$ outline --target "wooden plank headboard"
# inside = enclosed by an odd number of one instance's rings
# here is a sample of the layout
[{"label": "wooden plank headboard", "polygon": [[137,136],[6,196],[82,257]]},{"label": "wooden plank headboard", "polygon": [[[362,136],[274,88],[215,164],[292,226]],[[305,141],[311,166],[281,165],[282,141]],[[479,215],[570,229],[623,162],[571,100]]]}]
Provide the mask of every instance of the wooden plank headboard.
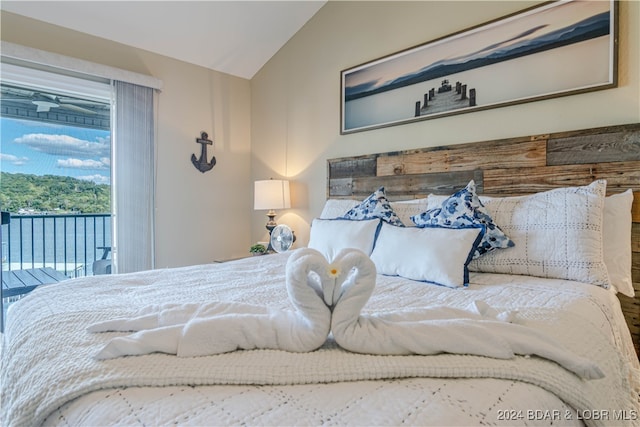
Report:
[{"label": "wooden plank headboard", "polygon": [[474,179],[480,194],[495,196],[523,195],[565,186],[587,185],[596,179],[607,179],[607,194],[616,194],[630,188],[635,192],[632,210],[632,274],[636,298],[619,295],[623,311],[632,334],[637,353],[640,354],[640,124],[624,125],[447,146],[435,147],[328,160],[327,197],[363,199],[381,186],[385,186],[386,193],[390,201],[424,197],[429,194],[451,194],[466,185],[470,179]]}]

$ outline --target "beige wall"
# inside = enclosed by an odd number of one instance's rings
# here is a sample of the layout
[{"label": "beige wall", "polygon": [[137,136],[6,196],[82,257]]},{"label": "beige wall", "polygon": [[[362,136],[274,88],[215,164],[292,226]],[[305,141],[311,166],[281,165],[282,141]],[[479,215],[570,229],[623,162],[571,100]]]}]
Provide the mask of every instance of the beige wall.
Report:
[{"label": "beige wall", "polygon": [[[292,209],[279,216],[276,220],[292,225],[299,238],[297,246],[308,243],[309,222],[320,214],[326,195],[326,160],[330,158],[406,149],[468,142],[627,123],[640,122],[640,71],[639,66],[640,44],[640,2],[620,1],[619,88],[402,125],[341,136],[339,132],[340,74],[341,70],[444,36],[525,8],[539,2],[510,1],[348,2],[330,1],[262,69],[251,81],[252,111],[252,179],[263,179],[272,176],[288,176],[292,181]],[[254,213],[252,220],[252,236],[254,240],[262,238],[264,221],[260,214]]]},{"label": "beige wall", "polygon": [[[251,239],[249,228],[252,198],[250,172],[250,85],[248,80],[234,77],[144,51],[4,12],[2,12],[2,40],[153,76],[163,81],[163,90],[158,96],[156,226],[156,264],[157,268],[206,263],[218,258],[227,258],[246,254]],[[200,145],[195,142],[201,131],[207,131],[215,144],[213,152],[217,159],[217,165],[204,175],[194,168],[190,160],[191,153],[200,154]]]}]

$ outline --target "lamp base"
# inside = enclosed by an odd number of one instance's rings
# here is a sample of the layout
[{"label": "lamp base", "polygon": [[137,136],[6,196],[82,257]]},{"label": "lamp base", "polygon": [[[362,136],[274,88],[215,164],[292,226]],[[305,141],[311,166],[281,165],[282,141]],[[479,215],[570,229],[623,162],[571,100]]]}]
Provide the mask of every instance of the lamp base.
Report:
[{"label": "lamp base", "polygon": [[269,210],[269,211],[266,215],[269,219],[265,227],[268,230],[269,234],[269,244],[267,250],[267,252],[274,252],[274,250],[270,242],[270,240],[271,234],[273,230],[277,225],[276,221],[275,223],[275,218],[276,214],[274,210]]}]

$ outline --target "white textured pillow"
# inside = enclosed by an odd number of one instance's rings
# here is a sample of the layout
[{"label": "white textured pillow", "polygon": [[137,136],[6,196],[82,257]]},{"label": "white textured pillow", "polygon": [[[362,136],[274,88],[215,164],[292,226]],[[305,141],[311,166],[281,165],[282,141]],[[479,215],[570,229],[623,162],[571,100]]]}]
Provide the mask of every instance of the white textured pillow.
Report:
[{"label": "white textured pillow", "polygon": [[467,267],[483,232],[483,228],[462,228],[456,229],[436,227],[417,228],[413,227],[395,227],[383,222],[371,258],[374,263],[379,274],[404,277],[408,279],[433,283],[449,287],[459,287],[468,284],[468,271]]},{"label": "white textured pillow", "polygon": [[310,234],[310,239],[308,247],[318,250],[321,253],[330,261],[344,248],[353,248],[358,249],[368,255],[371,255],[379,226],[381,221],[377,219],[365,220],[321,219],[313,219]]},{"label": "white textured pillow", "polygon": [[634,197],[631,189],[622,193],[609,196],[605,198],[604,211],[604,259],[612,285],[619,292],[630,297],[634,297],[634,291],[631,274],[632,264],[631,236],[632,222],[631,210]]},{"label": "white textured pillow", "polygon": [[[445,200],[451,196],[443,195],[441,195],[429,194],[427,198],[427,209],[425,210],[429,210],[434,209],[440,207]],[[482,202],[482,196],[481,198],[480,196],[481,200]]]},{"label": "white textured pillow", "polygon": [[390,202],[390,206],[397,215],[404,225],[408,227],[415,225],[411,219],[412,216],[417,215],[427,210],[428,198],[422,198],[420,199],[414,199],[402,201]]},{"label": "white textured pillow", "polygon": [[[609,196],[605,198],[603,228],[603,244],[604,260],[608,273],[611,285],[619,292],[630,297],[635,295],[631,273],[632,264],[631,245],[631,209],[633,201],[633,193],[630,189],[622,193]],[[440,206],[447,196],[430,194],[428,198],[427,209],[432,209]],[[489,199],[496,203],[501,199],[479,196],[484,205]]]},{"label": "white textured pillow", "polygon": [[333,219],[338,218],[343,216],[351,209],[360,203],[360,201],[351,199],[328,199],[325,203],[322,212],[320,216],[321,219]]},{"label": "white textured pillow", "polygon": [[603,253],[603,222],[606,180],[598,180],[587,186],[560,188],[527,196],[496,198],[482,197],[481,200],[494,220],[515,243],[515,247],[489,253],[471,262],[468,269],[475,271],[514,274],[573,280],[608,288],[610,284]]}]

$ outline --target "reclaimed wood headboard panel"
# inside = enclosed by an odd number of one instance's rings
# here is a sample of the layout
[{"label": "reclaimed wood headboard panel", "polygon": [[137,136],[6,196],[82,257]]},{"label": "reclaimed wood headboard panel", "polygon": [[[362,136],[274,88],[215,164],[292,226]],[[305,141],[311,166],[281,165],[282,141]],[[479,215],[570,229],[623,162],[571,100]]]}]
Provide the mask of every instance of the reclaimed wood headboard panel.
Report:
[{"label": "reclaimed wood headboard panel", "polygon": [[429,194],[451,194],[464,186],[474,178],[479,193],[491,196],[523,195],[565,186],[587,185],[594,180],[603,178],[607,180],[607,194],[615,194],[630,188],[634,191],[634,202],[632,210],[632,275],[636,294],[635,298],[618,295],[632,335],[637,353],[640,354],[640,123],[557,133],[410,150],[328,160],[327,197],[332,198],[347,198],[362,199],[383,185],[390,201],[424,197]]}]

